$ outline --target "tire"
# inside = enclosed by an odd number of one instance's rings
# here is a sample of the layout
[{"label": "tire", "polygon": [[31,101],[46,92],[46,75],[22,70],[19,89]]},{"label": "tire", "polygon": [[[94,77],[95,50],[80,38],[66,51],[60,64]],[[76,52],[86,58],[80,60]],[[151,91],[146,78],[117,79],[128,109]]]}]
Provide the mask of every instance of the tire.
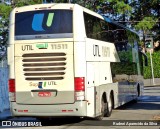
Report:
[{"label": "tire", "polygon": [[137,90],[137,97],[141,96],[140,95],[140,87],[138,83]]},{"label": "tire", "polygon": [[140,95],[140,90],[139,85],[137,86],[136,97],[133,101],[133,103],[137,103],[138,102],[138,98]]},{"label": "tire", "polygon": [[101,103],[101,115],[97,117],[96,116],[96,120],[104,120],[102,119],[106,116],[107,110],[107,102],[106,104],[103,97],[102,96]]},{"label": "tire", "polygon": [[140,88],[139,84],[138,84],[136,92],[136,98],[132,101],[135,103],[139,102],[138,101],[138,97],[140,97]]},{"label": "tire", "polygon": [[107,111],[105,115],[108,117],[111,116],[112,111],[113,107],[113,99],[111,93],[108,101],[107,104]]}]

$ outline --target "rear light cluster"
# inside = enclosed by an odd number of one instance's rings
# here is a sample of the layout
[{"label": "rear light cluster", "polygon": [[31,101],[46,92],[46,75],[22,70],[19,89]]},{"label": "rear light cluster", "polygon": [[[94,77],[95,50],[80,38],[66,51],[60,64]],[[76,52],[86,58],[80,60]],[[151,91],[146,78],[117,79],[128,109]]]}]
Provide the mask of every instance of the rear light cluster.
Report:
[{"label": "rear light cluster", "polygon": [[78,100],[84,100],[85,98],[85,78],[83,77],[76,77],[74,78],[75,88],[75,99]]},{"label": "rear light cluster", "polygon": [[9,100],[13,102],[14,101],[16,101],[15,95],[16,97],[15,86],[15,79],[9,79],[8,83],[9,87],[8,86],[9,90]]}]

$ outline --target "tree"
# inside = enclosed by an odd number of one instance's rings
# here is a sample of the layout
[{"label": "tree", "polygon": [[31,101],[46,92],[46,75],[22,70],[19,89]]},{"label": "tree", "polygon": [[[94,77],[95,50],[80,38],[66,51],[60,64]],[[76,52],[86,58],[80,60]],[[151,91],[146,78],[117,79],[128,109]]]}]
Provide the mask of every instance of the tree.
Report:
[{"label": "tree", "polygon": [[4,3],[0,3],[0,50],[2,51],[6,51],[8,36],[8,31],[9,17],[10,13],[12,9],[12,8],[26,5],[35,4],[42,3],[42,1],[40,0],[22,0],[24,1],[20,0],[12,0],[11,3],[11,5],[8,5]]},{"label": "tree", "polygon": [[[159,14],[157,8],[157,4],[158,0],[136,0],[138,1],[133,1],[131,4],[131,5],[133,8],[133,10],[130,20],[134,22],[132,22],[132,27],[136,28],[136,30],[141,32],[143,36],[143,39],[141,43],[143,44],[141,44],[144,48],[145,46],[145,38],[147,35],[154,36],[155,36],[155,34],[159,31],[155,29],[159,27],[156,27],[158,22],[158,16]],[[154,35],[153,33],[154,31]]]},{"label": "tree", "polygon": [[5,51],[6,49],[6,45],[8,38],[8,30],[9,16],[11,9],[12,9],[11,6],[6,5],[4,4],[0,4],[0,18],[1,16],[0,23],[0,49],[1,51]]},{"label": "tree", "polygon": [[19,7],[27,5],[40,4],[42,3],[42,0],[11,0],[11,4],[12,8],[17,7]]},{"label": "tree", "polygon": [[[132,28],[136,28],[137,30],[141,30],[145,33],[149,30],[150,34],[154,31],[158,35],[154,36],[157,41],[160,37],[160,22],[158,22],[158,20],[160,21],[160,4],[159,0],[11,0],[11,6],[6,5],[4,4],[0,4],[0,14],[2,18],[3,23],[0,24],[1,28],[5,28],[5,27],[8,22],[8,20],[9,14],[12,8],[26,5],[35,4],[39,4],[43,2],[44,1],[49,2],[62,3],[66,3],[70,2],[79,4],[94,11],[104,15],[112,19]],[[5,36],[7,31],[1,31],[0,35],[4,37],[2,38],[4,39],[8,38]],[[4,44],[6,43],[6,40],[3,40]]]}]

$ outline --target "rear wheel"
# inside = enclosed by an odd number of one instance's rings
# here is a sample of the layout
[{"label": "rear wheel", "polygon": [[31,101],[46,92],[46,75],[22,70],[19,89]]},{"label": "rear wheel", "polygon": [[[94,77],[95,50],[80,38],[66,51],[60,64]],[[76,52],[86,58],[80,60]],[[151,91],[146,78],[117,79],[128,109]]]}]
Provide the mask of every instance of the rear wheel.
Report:
[{"label": "rear wheel", "polygon": [[140,87],[138,83],[137,90],[137,95],[139,98],[140,94]]},{"label": "rear wheel", "polygon": [[138,98],[140,95],[140,88],[139,84],[138,84],[136,92],[136,98],[132,101],[136,103],[138,102]]},{"label": "rear wheel", "polygon": [[107,110],[106,115],[107,117],[111,116],[113,105],[113,98],[111,94],[110,95],[107,105]]},{"label": "rear wheel", "polygon": [[95,118],[98,120],[102,120],[106,115],[107,111],[107,103],[105,102],[103,97],[102,96],[101,103],[101,115]]}]

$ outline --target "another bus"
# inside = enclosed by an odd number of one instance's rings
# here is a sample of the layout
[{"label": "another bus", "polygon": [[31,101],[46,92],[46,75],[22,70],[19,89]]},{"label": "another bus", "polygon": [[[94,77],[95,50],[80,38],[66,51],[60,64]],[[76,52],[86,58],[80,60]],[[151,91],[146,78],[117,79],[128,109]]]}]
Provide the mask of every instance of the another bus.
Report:
[{"label": "another bus", "polygon": [[135,99],[142,94],[143,88],[143,66],[144,64],[142,58],[145,57],[138,47],[139,39],[138,35],[134,32],[111,20],[76,4],[56,4],[47,4],[33,5],[16,8],[12,11],[10,16],[9,33],[8,54],[9,76],[9,94],[11,111],[13,116],[26,116],[45,117],[68,116],[89,117],[99,119],[101,119],[105,116],[110,116],[113,109]]}]

